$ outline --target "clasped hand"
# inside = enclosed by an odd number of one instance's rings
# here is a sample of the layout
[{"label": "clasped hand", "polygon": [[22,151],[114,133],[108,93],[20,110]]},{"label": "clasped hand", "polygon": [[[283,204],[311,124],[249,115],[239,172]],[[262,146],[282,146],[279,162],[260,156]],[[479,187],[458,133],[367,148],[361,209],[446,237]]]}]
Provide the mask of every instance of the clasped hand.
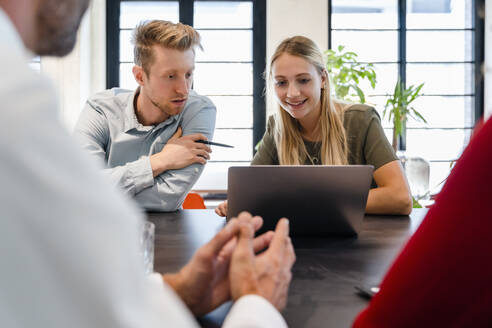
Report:
[{"label": "clasped hand", "polygon": [[[286,304],[289,286],[291,279],[291,268],[295,261],[295,253],[289,235],[289,225],[287,219],[282,219],[278,222],[275,232],[270,231],[254,238],[254,232],[260,228],[263,222],[259,216],[252,217],[249,213],[243,212],[236,219],[232,219],[215,237],[197,251],[189,262],[177,274],[164,274],[164,279],[178,294],[193,313],[198,316],[208,313],[223,303],[231,299],[236,300],[246,294],[256,294],[262,296],[272,303],[278,310],[282,310]],[[265,249],[269,248],[259,255],[255,254]]]}]

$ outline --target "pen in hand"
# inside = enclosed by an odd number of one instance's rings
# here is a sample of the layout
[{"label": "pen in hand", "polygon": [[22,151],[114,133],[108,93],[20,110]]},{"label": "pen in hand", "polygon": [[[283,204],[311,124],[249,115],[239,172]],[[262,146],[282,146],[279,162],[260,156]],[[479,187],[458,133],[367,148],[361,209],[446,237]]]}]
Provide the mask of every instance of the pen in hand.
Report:
[{"label": "pen in hand", "polygon": [[217,146],[230,148],[234,148],[234,146],[229,145],[215,142],[204,140],[198,140],[194,142],[196,142],[205,144],[213,146]]}]

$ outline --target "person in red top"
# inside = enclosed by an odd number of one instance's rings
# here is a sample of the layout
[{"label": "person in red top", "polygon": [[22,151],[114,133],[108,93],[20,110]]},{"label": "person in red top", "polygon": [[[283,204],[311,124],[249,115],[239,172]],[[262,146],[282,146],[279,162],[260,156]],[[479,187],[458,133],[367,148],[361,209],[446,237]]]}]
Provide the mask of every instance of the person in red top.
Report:
[{"label": "person in red top", "polygon": [[492,327],[492,120],[488,120],[475,134],[466,150],[462,154],[446,183],[423,222],[399,255],[387,273],[380,287],[380,292],[373,298],[368,307],[359,314],[355,320],[353,327],[415,327],[424,325],[428,327]]}]

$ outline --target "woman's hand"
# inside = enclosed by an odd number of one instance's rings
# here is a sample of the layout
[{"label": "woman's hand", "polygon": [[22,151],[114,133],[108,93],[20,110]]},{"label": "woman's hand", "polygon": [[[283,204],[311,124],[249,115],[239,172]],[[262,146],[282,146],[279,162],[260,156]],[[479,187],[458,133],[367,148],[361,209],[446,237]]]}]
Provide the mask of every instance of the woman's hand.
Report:
[{"label": "woman's hand", "polygon": [[223,203],[219,204],[217,208],[215,210],[216,214],[223,217],[227,216],[228,208],[227,200],[226,199]]}]

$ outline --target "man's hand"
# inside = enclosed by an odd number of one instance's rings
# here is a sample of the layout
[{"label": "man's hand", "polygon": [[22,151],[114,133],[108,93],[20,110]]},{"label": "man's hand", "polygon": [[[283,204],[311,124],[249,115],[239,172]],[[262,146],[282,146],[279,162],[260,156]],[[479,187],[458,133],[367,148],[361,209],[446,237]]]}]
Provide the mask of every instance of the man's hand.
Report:
[{"label": "man's hand", "polygon": [[[245,213],[241,213],[238,219],[233,219],[210,241],[199,249],[188,263],[177,274],[166,274],[163,278],[178,294],[194,315],[199,316],[208,313],[231,298],[229,278],[229,265],[232,254],[236,246],[236,237],[239,232],[240,223],[249,226],[252,231],[258,230],[261,226],[263,222],[260,217],[251,217],[251,215]],[[259,251],[268,246],[273,236],[273,232],[270,231],[262,235],[251,241],[253,251]]]},{"label": "man's hand", "polygon": [[224,217],[227,216],[228,210],[228,204],[226,199],[225,201],[218,205],[219,206],[215,208],[215,213],[220,216]]},{"label": "man's hand", "polygon": [[210,159],[211,148],[205,144],[194,142],[198,140],[208,140],[205,136],[199,133],[182,136],[182,129],[180,126],[175,134],[169,139],[167,143],[160,152],[150,156],[150,160],[154,178],[163,172],[168,170],[184,168],[194,163],[206,164],[207,160]]},{"label": "man's hand", "polygon": [[231,259],[229,276],[231,287],[231,295],[234,301],[244,295],[253,294],[261,295],[268,300],[280,311],[284,308],[287,302],[288,288],[292,277],[291,268],[296,260],[294,250],[289,235],[289,225],[288,220],[284,218],[278,222],[273,238],[268,249],[256,257],[253,244],[254,232],[251,226],[240,222],[240,233],[239,238]]}]

